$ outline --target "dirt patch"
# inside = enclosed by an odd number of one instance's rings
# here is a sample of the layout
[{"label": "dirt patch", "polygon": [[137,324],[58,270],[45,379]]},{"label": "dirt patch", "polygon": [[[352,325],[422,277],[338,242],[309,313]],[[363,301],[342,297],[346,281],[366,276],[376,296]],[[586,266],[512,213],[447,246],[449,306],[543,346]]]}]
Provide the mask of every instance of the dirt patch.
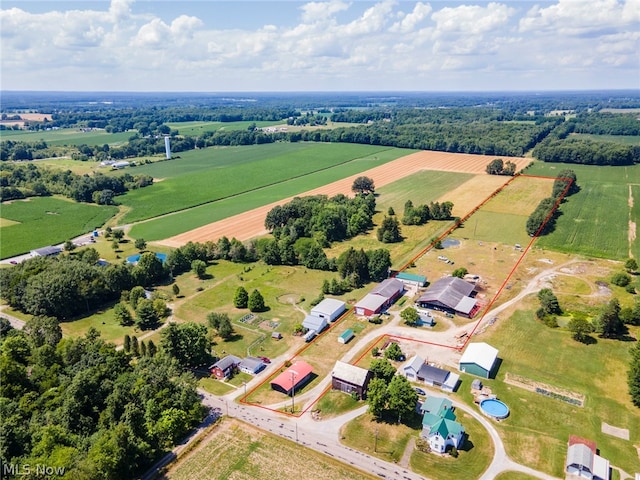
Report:
[{"label": "dirt patch", "polygon": [[[485,168],[492,158],[482,155],[456,154],[443,152],[421,151],[400,158],[369,170],[303,193],[297,196],[316,195],[320,194],[332,196],[342,193],[350,196],[352,183],[359,176],[364,175],[373,179],[378,188],[413,174],[421,170],[431,170],[478,174],[485,183],[488,179],[505,183],[507,177],[486,176]],[[282,205],[290,201],[294,197],[290,197],[207,225],[163,240],[156,243],[178,248],[190,241],[202,243],[210,240],[214,241],[223,236],[234,237],[241,241],[247,240],[268,233],[264,226],[264,220],[268,212],[277,205]],[[530,164],[530,159],[519,157],[508,158],[517,165],[517,171]],[[473,206],[477,205],[479,198],[485,198],[476,194]]]},{"label": "dirt patch", "polygon": [[636,240],[636,223],[632,221],[629,221],[629,232],[628,236],[630,244]]},{"label": "dirt patch", "polygon": [[629,440],[629,430],[624,428],[615,427],[604,422],[602,422],[601,427],[601,432],[620,438],[624,440]]},{"label": "dirt patch", "polygon": [[540,382],[531,379],[507,372],[505,376],[505,382],[512,385],[537,393],[574,405],[582,407],[584,406],[585,396],[581,394],[550,385]]}]

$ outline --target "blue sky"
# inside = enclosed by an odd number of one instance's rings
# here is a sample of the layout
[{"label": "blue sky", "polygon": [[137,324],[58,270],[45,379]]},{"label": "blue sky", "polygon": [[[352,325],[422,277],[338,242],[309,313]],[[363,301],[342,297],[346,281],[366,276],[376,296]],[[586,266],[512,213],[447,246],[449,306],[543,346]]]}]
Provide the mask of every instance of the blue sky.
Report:
[{"label": "blue sky", "polygon": [[0,11],[0,85],[3,90],[127,91],[521,91],[640,88],[640,0],[448,1],[419,2],[398,0],[368,1],[318,1],[124,0],[68,2],[63,0],[17,1],[2,0]]}]

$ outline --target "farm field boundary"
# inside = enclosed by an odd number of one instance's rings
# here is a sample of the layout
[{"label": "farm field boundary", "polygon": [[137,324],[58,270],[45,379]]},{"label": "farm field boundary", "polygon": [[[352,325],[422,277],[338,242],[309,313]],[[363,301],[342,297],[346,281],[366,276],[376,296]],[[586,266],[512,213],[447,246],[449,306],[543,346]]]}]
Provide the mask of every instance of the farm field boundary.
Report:
[{"label": "farm field boundary", "polygon": [[[547,223],[551,218],[562,201],[571,185],[571,179],[564,179],[569,181],[565,189],[559,197],[537,232],[531,238],[527,246],[523,249],[521,254],[493,297],[481,311],[477,320],[462,345],[454,345],[428,341],[391,334],[384,334],[374,341],[370,345],[353,363],[356,364],[373,349],[376,344],[385,339],[394,339],[462,351],[467,345],[486,316],[508,283]],[[511,178],[502,186],[486,198],[467,214],[458,220],[428,246],[419,252],[414,258],[401,268],[398,272],[405,270],[410,265],[433,248],[438,242],[443,240],[512,182],[520,178],[540,178],[555,181],[557,177],[546,177],[523,175],[518,175]],[[308,411],[332,386],[327,386],[318,396],[307,403],[300,413],[280,411],[260,404],[247,401],[250,396],[269,382],[279,374],[285,366],[281,365],[272,374],[241,397],[240,402],[290,416],[299,417]],[[292,362],[319,339],[335,328],[354,312],[353,308],[349,309],[327,329],[314,339],[295,352],[288,362]]]},{"label": "farm field boundary", "polygon": [[[487,156],[428,151],[420,151],[391,161],[384,164],[300,194],[302,196],[321,194],[331,196],[338,194],[351,194],[351,187],[356,176],[364,175],[372,178],[377,187],[383,186],[422,170],[430,170],[476,174],[485,174],[485,169],[489,159]],[[294,197],[290,197],[234,215],[222,220],[158,241],[158,243],[173,247],[178,247],[190,242],[205,242],[209,240],[215,240],[223,236],[234,237],[242,241],[250,239],[267,233],[264,227],[264,220],[267,214],[273,207],[289,202]],[[521,169],[528,165],[530,159],[517,157],[510,159]],[[141,232],[134,227],[131,235],[136,236]],[[141,235],[148,240],[147,236]]]}]

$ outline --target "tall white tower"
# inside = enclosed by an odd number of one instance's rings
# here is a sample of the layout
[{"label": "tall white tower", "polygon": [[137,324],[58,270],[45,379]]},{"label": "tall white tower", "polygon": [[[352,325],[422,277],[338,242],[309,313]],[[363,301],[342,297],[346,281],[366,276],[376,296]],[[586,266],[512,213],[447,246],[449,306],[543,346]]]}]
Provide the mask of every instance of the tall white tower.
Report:
[{"label": "tall white tower", "polygon": [[165,147],[166,159],[171,159],[170,136],[166,136],[164,137]]}]

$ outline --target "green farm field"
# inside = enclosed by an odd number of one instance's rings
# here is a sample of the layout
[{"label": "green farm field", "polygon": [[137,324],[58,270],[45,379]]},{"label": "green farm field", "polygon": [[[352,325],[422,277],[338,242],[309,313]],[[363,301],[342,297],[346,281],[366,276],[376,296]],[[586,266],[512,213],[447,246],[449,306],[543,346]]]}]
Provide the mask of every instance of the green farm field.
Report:
[{"label": "green farm field", "polygon": [[5,258],[28,252],[33,249],[48,245],[60,243],[72,238],[89,232],[102,225],[117,212],[117,208],[110,206],[101,206],[78,203],[69,200],[56,197],[31,198],[27,201],[14,201],[10,203],[3,203],[1,214],[3,218],[17,223],[1,227],[0,257]]},{"label": "green farm field", "polygon": [[[309,165],[302,164],[295,168],[299,172],[297,178],[292,178],[294,169],[287,167],[288,162],[296,162],[295,158],[310,158],[305,151],[270,159],[264,163],[252,163],[190,175],[173,180],[169,179],[127,195],[136,194],[135,204],[148,211],[153,207],[145,204],[161,199],[165,210],[176,210],[177,200],[172,196],[175,188],[181,188],[182,208],[187,208],[189,203],[194,206],[194,197],[198,197],[199,203],[210,202],[178,213],[179,217],[173,215],[155,219],[132,226],[131,236],[148,240],[159,240],[292,196],[296,195],[383,164],[412,152],[412,150],[355,145],[341,146],[329,144],[306,144],[314,157],[331,156]],[[219,179],[221,174],[227,178],[226,184],[221,180],[217,182],[215,191],[208,187],[203,193],[194,192],[194,185],[184,186],[189,181],[210,184],[209,175]],[[253,147],[237,147],[251,149],[251,154],[260,155],[264,153],[253,151]],[[160,167],[173,162],[161,162],[156,165]],[[276,144],[275,148],[289,146],[286,144]],[[126,216],[124,221],[131,221],[132,216]],[[277,169],[268,173],[264,169]],[[142,167],[137,172],[146,173]],[[225,150],[215,150],[226,154]]]},{"label": "green farm field", "polygon": [[259,128],[282,124],[282,120],[278,121],[246,121],[230,122],[208,121],[173,122],[165,124],[173,130],[178,130],[180,135],[189,136],[197,136],[209,132],[214,132],[220,130],[232,131],[233,130],[246,130],[250,125],[254,125]]},{"label": "green farm field", "polygon": [[80,131],[77,127],[56,130],[44,131],[0,131],[0,141],[9,140],[29,142],[35,142],[43,140],[49,145],[102,145],[107,144],[112,145],[124,143],[137,132],[133,131],[114,133],[109,133],[103,130],[96,130],[85,132]]},{"label": "green farm field", "polygon": [[[561,214],[557,220],[555,231],[536,240],[538,246],[568,253],[576,253],[596,257],[622,260],[628,257],[632,252],[637,259],[640,252],[640,246],[634,238],[630,243],[629,228],[629,221],[639,223],[638,210],[635,206],[640,198],[629,199],[629,185],[640,185],[640,165],[624,167],[592,166],[565,164],[552,164],[537,162],[527,170],[527,174],[553,176],[560,170],[567,168],[575,170],[580,191],[566,199],[560,207]],[[632,202],[635,208],[629,207]]]},{"label": "green farm field", "polygon": [[640,145],[640,136],[624,135],[605,135],[583,134],[571,134],[571,138],[590,140],[598,142],[610,142],[617,143],[625,145]]}]

